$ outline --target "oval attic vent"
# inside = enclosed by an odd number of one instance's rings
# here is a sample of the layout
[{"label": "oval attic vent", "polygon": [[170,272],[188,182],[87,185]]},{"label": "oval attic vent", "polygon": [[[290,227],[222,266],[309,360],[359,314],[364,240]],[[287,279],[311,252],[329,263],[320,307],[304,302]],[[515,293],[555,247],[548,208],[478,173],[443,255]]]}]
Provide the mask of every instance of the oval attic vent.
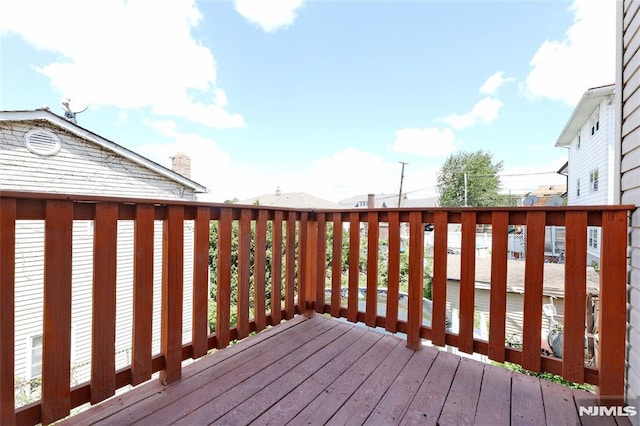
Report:
[{"label": "oval attic vent", "polygon": [[51,131],[43,129],[34,128],[26,133],[24,139],[26,148],[31,152],[38,155],[47,156],[52,156],[57,154],[61,148],[61,142],[59,137]]}]

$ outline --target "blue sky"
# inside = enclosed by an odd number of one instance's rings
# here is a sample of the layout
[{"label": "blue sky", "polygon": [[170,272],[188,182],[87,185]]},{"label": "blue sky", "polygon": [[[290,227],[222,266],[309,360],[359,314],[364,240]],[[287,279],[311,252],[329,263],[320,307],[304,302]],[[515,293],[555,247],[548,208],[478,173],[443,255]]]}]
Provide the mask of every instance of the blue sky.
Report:
[{"label": "blue sky", "polygon": [[613,83],[615,67],[615,0],[533,1],[328,1],[324,0],[148,1],[23,1],[4,5],[0,20],[0,110],[33,109],[46,105],[61,115],[60,99],[64,96],[88,99],[89,109],[77,117],[80,125],[169,167],[171,155],[183,150],[192,156],[192,178],[210,189],[207,200],[241,199],[281,190],[285,192],[303,191],[334,201],[360,193],[393,193],[398,191],[402,161],[409,163],[405,170],[404,188],[412,199],[436,195],[436,173],[451,153],[483,149],[504,163],[503,191],[522,192],[565,181],[554,173],[567,159],[566,150],[553,146],[579,98],[587,88]]}]

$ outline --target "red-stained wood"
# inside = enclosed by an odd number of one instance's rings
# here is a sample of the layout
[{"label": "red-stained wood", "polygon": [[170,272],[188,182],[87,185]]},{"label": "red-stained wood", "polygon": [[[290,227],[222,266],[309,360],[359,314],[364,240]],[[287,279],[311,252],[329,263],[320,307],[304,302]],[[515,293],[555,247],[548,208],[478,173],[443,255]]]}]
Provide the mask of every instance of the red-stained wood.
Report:
[{"label": "red-stained wood", "polygon": [[585,312],[586,290],[587,216],[586,212],[568,212],[566,218],[565,233],[566,237],[564,286],[565,290],[564,295],[563,362],[562,375],[565,379],[579,383],[584,383],[584,350],[585,328]]},{"label": "red-stained wood", "polygon": [[432,343],[439,346],[445,346],[446,326],[446,310],[447,270],[448,212],[440,210],[434,213],[434,254],[433,269],[432,292]]},{"label": "red-stained wood", "polygon": [[254,263],[254,315],[256,326],[256,331],[262,331],[266,326],[266,246],[267,210],[259,210],[256,223]]},{"label": "red-stained wood", "polygon": [[485,364],[479,398],[474,423],[478,425],[501,425],[504,419],[508,419],[510,415],[511,405],[511,371],[507,368],[495,366],[490,364]]},{"label": "red-stained wood", "polygon": [[342,261],[342,248],[343,230],[341,213],[333,213],[333,244],[332,251],[331,274],[331,308],[330,312],[333,317],[340,317],[341,297]]},{"label": "red-stained wood", "polygon": [[307,275],[307,256],[311,250],[308,247],[308,235],[309,231],[307,226],[309,219],[309,213],[300,213],[298,233],[298,250],[297,255],[298,259],[297,266],[298,285],[297,292],[297,303],[300,312],[306,313],[306,306],[307,302],[309,278]]},{"label": "red-stained wood", "polygon": [[165,367],[160,373],[160,381],[164,384],[172,383],[180,379],[181,375],[182,349],[182,330],[184,263],[184,208],[179,206],[167,206],[167,216],[163,223],[162,290],[161,313],[161,351],[165,359]]},{"label": "red-stained wood", "polygon": [[289,212],[287,217],[286,232],[286,264],[285,293],[285,319],[290,319],[294,317],[295,304],[294,300],[296,284],[296,221],[298,220],[298,216],[296,212]]},{"label": "red-stained wood", "polygon": [[547,424],[551,424],[580,425],[580,417],[577,412],[571,388],[548,380],[541,380],[540,384],[542,392],[545,415]]},{"label": "red-stained wood", "polygon": [[[427,347],[419,353],[405,348],[400,338],[390,335],[383,335],[343,322],[317,315],[310,319],[300,316],[249,338],[185,367],[182,381],[164,387],[154,380],[121,396],[104,402],[68,420],[65,424],[84,425],[138,424],[142,425],[169,424],[301,424],[310,425],[339,424],[418,424],[422,425],[451,424],[533,424],[538,425],[575,424],[570,420],[578,418],[576,405],[595,404],[595,396],[582,391],[566,392],[563,387],[532,377]],[[589,419],[583,416],[580,420],[586,425]]]},{"label": "red-stained wood", "polygon": [[448,395],[460,361],[460,357],[444,351],[440,351],[415,395],[402,420],[402,424],[413,425],[437,425],[441,413]]},{"label": "red-stained wood", "polygon": [[408,298],[407,327],[407,347],[414,350],[421,350],[421,344],[420,329],[422,325],[423,303],[424,267],[424,230],[421,213],[419,212],[410,212],[410,218],[409,265],[409,283]]},{"label": "red-stained wood", "polygon": [[222,208],[220,212],[220,218],[218,224],[218,249],[216,254],[218,263],[217,267],[216,310],[216,342],[219,349],[226,347],[229,343],[230,339],[230,305],[231,283],[231,273],[232,231],[232,216],[233,212],[231,208]]},{"label": "red-stained wood", "polygon": [[[380,341],[382,334],[375,332],[369,332],[361,336],[356,336],[353,344],[345,344],[342,352],[332,357],[328,357],[326,351],[320,359],[308,360],[314,362],[308,368],[304,365],[288,373],[279,380],[281,383],[276,382],[269,385],[251,398],[252,407],[257,401],[265,411],[260,417],[255,418],[255,413],[248,413],[244,411],[236,411],[232,414],[240,413],[243,418],[229,416],[221,420],[232,424],[248,423],[250,419],[256,424],[269,424],[273,425],[286,424],[290,421],[294,424],[303,424],[301,419],[290,420],[307,407],[310,399],[316,400],[323,397],[325,392],[331,392],[326,388],[332,385],[345,374],[349,374],[349,370],[357,362],[364,362],[362,354]],[[317,367],[321,367],[313,375],[313,380],[306,380],[298,385],[295,384],[299,377],[291,377],[295,375],[299,376],[302,370],[310,372]],[[286,392],[275,404],[267,405],[271,401],[281,392]],[[344,392],[343,387],[339,391]],[[327,362],[321,364],[322,360]]]},{"label": "red-stained wood", "polygon": [[545,211],[528,211],[526,221],[526,245],[525,282],[523,324],[523,336],[522,367],[532,371],[539,372],[541,367],[540,353],[542,314],[543,279],[545,231]]},{"label": "red-stained wood", "polygon": [[15,249],[16,233],[15,229],[16,213],[16,200],[9,198],[0,198],[0,342],[3,342],[0,346],[0,425],[15,425],[14,407],[15,403],[14,374],[15,370],[14,363],[14,345],[15,337],[14,333],[15,289]]},{"label": "red-stained wood", "polygon": [[132,375],[131,382],[134,386],[150,379],[152,374],[152,335],[153,313],[153,288],[154,266],[154,220],[155,210],[153,205],[145,204],[136,204],[135,209],[134,235],[133,310],[132,351]]},{"label": "red-stained wood", "polygon": [[386,318],[386,322],[385,326],[386,330],[392,333],[397,332],[398,309],[399,291],[400,257],[400,221],[398,212],[390,212],[388,218],[388,230],[389,234],[388,245],[388,272]]},{"label": "red-stained wood", "polygon": [[272,281],[271,292],[271,317],[274,324],[278,324],[281,320],[282,300],[282,271],[283,237],[283,212],[279,210],[274,213],[272,225],[272,242],[271,277]]},{"label": "red-stained wood", "polygon": [[251,215],[251,209],[243,208],[240,212],[238,247],[238,279],[237,322],[238,338],[241,339],[245,337],[249,334],[250,290],[251,262]]},{"label": "red-stained wood", "polygon": [[537,426],[546,423],[545,416],[545,410],[540,383],[540,379],[523,374],[512,374],[512,380],[511,403],[511,424],[516,425],[526,425]]},{"label": "red-stained wood", "polygon": [[347,402],[325,423],[333,426],[349,424],[362,424],[371,414],[380,400],[405,366],[414,353],[413,351],[398,344],[391,352],[381,364],[374,370],[351,396]]},{"label": "red-stained wood", "polygon": [[379,231],[378,214],[375,212],[370,212],[367,214],[368,218],[367,228],[368,232],[367,241],[367,270],[366,293],[366,301],[365,322],[368,327],[376,327],[377,307],[378,265],[379,239]]},{"label": "red-stained wood", "polygon": [[[356,362],[349,367],[336,381],[327,387],[324,392],[319,395],[302,409],[292,420],[292,424],[325,424],[342,405],[349,400],[352,394],[358,390],[364,380],[372,374],[387,358],[396,347],[401,347],[399,339],[386,339],[381,339]],[[389,366],[388,360],[383,366]]]},{"label": "red-stained wood", "polygon": [[492,245],[491,268],[490,315],[489,343],[488,354],[489,358],[497,362],[505,362],[506,315],[506,298],[507,264],[508,225],[509,217],[507,212],[492,212]]},{"label": "red-stained wood", "polygon": [[[361,332],[353,327],[352,329],[324,345],[322,349],[310,355],[284,374],[272,381],[266,386],[261,386],[265,379],[255,376],[250,378],[236,388],[221,397],[217,402],[219,412],[224,413],[228,410],[222,408],[231,401],[234,403],[243,398],[245,403],[250,403],[254,409],[253,413],[247,410],[234,410],[215,420],[219,424],[235,425],[246,424],[254,420],[257,424],[286,424],[286,419],[291,417],[291,412],[286,409],[294,409],[298,397],[304,401],[323,390],[322,381],[328,382],[337,375],[335,368],[345,370],[356,356],[360,354],[375,341],[373,337],[363,336]],[[256,413],[264,412],[276,404],[284,406],[277,410],[283,417],[281,421],[267,420],[263,418],[256,419]],[[317,381],[305,381],[311,375],[317,377]]]},{"label": "red-stained wood", "polygon": [[348,290],[347,313],[347,320],[353,322],[357,321],[359,291],[359,269],[360,247],[360,221],[358,212],[351,212],[349,216],[349,239],[348,270]]},{"label": "red-stained wood", "polygon": [[114,395],[116,390],[115,357],[116,313],[116,280],[118,204],[112,203],[105,203],[95,205],[94,237],[93,246],[93,281],[91,373],[91,403],[95,404]]},{"label": "red-stained wood", "polygon": [[210,212],[209,208],[199,206],[196,210],[196,217],[194,221],[194,252],[192,306],[193,306],[192,321],[192,337],[193,357],[196,358],[206,355],[208,348],[208,336],[209,332],[208,319],[208,302],[209,298],[208,291],[209,285],[208,281],[209,273],[209,253],[210,243],[209,239],[210,229]]},{"label": "red-stained wood", "polygon": [[439,352],[436,348],[426,348],[425,349],[414,353],[385,394],[376,406],[376,408],[368,418],[365,424],[374,426],[384,424],[397,424],[409,407],[414,396],[417,392],[430,369]]},{"label": "red-stained wood", "polygon": [[325,213],[318,213],[316,218],[317,222],[317,248],[315,257],[316,265],[316,274],[315,301],[316,311],[321,314],[324,311],[325,301],[325,282],[327,270],[327,249],[326,245],[327,229],[327,219]]},{"label": "red-stained wood", "polygon": [[455,424],[458,425],[473,425],[478,407],[478,403],[483,375],[484,366],[481,362],[467,358],[461,358],[449,392],[446,399],[439,419],[438,424],[443,425]]},{"label": "red-stained wood", "polygon": [[58,200],[46,202],[45,212],[44,267],[44,296],[42,365],[41,410],[42,424],[48,424],[69,414],[71,405],[70,392],[71,308],[72,270],[72,235],[73,205],[71,201]]},{"label": "red-stained wood", "polygon": [[318,238],[318,224],[315,218],[303,213],[301,224],[307,232],[300,235],[305,242],[304,251],[301,257],[304,257],[304,289],[299,292],[300,294],[304,292],[304,304],[301,300],[299,303],[304,314],[309,317],[315,315],[315,304],[317,280],[317,260],[318,254],[317,250]]},{"label": "red-stained wood", "polygon": [[625,359],[626,314],[626,303],[627,299],[626,288],[627,264],[626,256],[628,219],[625,211],[611,212],[607,211],[603,213],[600,277],[600,298],[599,333],[600,338],[597,357],[600,376],[598,391],[598,397],[607,397],[607,403],[614,405],[622,404],[624,397]]},{"label": "red-stained wood", "polygon": [[464,211],[462,215],[461,267],[460,278],[460,303],[459,338],[458,347],[462,352],[473,353],[473,339],[475,288],[475,262],[476,240],[476,213],[472,211]]}]

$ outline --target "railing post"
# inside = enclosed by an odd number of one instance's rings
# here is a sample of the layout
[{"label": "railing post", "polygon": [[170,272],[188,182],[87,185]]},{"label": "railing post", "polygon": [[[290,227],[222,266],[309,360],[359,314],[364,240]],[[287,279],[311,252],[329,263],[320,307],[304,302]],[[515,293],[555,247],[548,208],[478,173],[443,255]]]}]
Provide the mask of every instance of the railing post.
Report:
[{"label": "railing post", "polygon": [[327,234],[326,215],[325,213],[317,213],[317,237],[316,254],[315,258],[317,267],[316,266],[315,280],[316,284],[315,293],[315,308],[316,312],[323,313],[325,304],[325,284],[327,265],[327,255],[326,238]]},{"label": "railing post", "polygon": [[316,278],[317,264],[317,254],[318,224],[314,217],[315,215],[303,213],[301,219],[301,247],[303,251],[300,253],[300,257],[303,261],[302,268],[301,267],[303,276],[301,280],[302,288],[299,289],[300,308],[306,317],[313,317],[315,314]]},{"label": "railing post", "polygon": [[194,223],[194,247],[193,274],[193,285],[192,304],[193,308],[192,321],[193,358],[197,358],[206,355],[208,348],[208,302],[209,296],[208,292],[209,284],[208,280],[209,274],[210,220],[210,212],[208,208],[202,207],[196,208],[196,217]]},{"label": "railing post", "polygon": [[73,202],[65,200],[47,200],[46,205],[45,224],[44,286],[42,365],[42,424],[48,424],[69,415],[71,406],[70,390],[71,310],[72,280],[72,248]]},{"label": "railing post", "polygon": [[147,204],[137,204],[135,208],[134,233],[133,298],[132,356],[132,385],[136,385],[150,379],[152,374],[152,335],[153,313],[153,290],[154,272],[153,268],[154,246],[154,225],[155,209],[153,205]]},{"label": "railing post", "polygon": [[238,297],[237,306],[237,333],[238,339],[243,339],[249,334],[250,292],[251,256],[250,257],[252,235],[251,228],[251,210],[243,208],[240,212],[238,247],[238,288],[237,293]]},{"label": "railing post", "polygon": [[14,359],[15,293],[15,237],[16,203],[15,199],[0,198],[0,342],[3,342],[0,346],[0,425],[15,425],[15,401],[14,378],[15,371]]},{"label": "railing post", "polygon": [[232,231],[232,223],[233,221],[231,208],[222,208],[220,212],[218,235],[217,265],[216,312],[216,348],[221,349],[227,346],[230,340],[230,305],[231,283],[231,273]]},{"label": "railing post", "polygon": [[600,311],[598,324],[599,336],[598,355],[599,383],[597,394],[599,398],[606,397],[604,403],[616,405],[622,404],[624,399],[626,320],[626,311],[627,241],[627,229],[628,223],[626,211],[604,211],[602,219],[601,259],[600,282]]},{"label": "railing post", "polygon": [[95,404],[115,394],[116,386],[115,362],[116,316],[116,284],[118,204],[114,203],[104,203],[95,205],[96,210],[94,222],[94,240],[92,306],[92,341],[91,364],[91,403]]},{"label": "railing post", "polygon": [[160,381],[164,384],[175,382],[181,378],[182,342],[183,281],[184,257],[184,212],[182,206],[166,206],[167,213],[163,225],[163,261],[161,315],[161,350],[164,356],[165,363],[164,368],[160,373]]},{"label": "railing post", "polygon": [[421,350],[421,343],[420,330],[422,325],[423,297],[424,253],[424,232],[421,212],[410,212],[409,266],[409,279],[407,341],[407,347],[414,350]]},{"label": "railing post", "polygon": [[377,311],[377,297],[378,275],[379,235],[379,229],[378,216],[377,212],[368,212],[367,217],[367,270],[366,293],[366,306],[365,321],[367,326],[372,327],[376,327]]}]

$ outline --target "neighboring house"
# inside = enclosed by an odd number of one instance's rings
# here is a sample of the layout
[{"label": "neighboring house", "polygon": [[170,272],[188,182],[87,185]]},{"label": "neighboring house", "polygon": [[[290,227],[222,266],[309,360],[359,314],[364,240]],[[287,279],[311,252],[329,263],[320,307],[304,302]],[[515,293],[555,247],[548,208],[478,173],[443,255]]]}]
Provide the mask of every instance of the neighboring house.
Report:
[{"label": "neighboring house", "polygon": [[[568,162],[567,179],[568,185],[567,198],[567,205],[602,205],[613,204],[615,200],[615,139],[616,119],[614,97],[615,88],[613,84],[589,89],[583,95],[554,145],[568,149]],[[598,265],[600,260],[600,227],[590,227],[588,231],[588,243],[587,260],[588,264]]]},{"label": "neighboring house", "polygon": [[[521,341],[522,334],[524,295],[525,262],[514,260],[507,260],[507,304],[506,333],[507,339]],[[479,338],[488,340],[487,332],[490,319],[491,257],[476,257],[475,282],[475,297],[474,302],[477,327],[476,333]],[[564,264],[544,263],[543,304],[554,304],[559,317],[555,319],[561,323],[564,312]],[[447,261],[447,310],[452,313],[453,331],[457,332],[459,313],[461,255],[449,255]],[[587,294],[597,295],[599,287],[599,276],[593,268],[587,266]],[[543,335],[548,331],[548,322],[543,316]]]},{"label": "neighboring house", "polygon": [[[617,2],[616,83],[616,110],[614,164],[614,203],[631,204],[640,207],[640,110],[637,105],[640,94],[640,51],[637,47],[640,42],[640,1],[623,0]],[[625,352],[627,364],[626,373],[626,401],[637,408],[640,395],[640,245],[637,240],[640,233],[640,210],[636,209],[631,213],[628,255],[629,260],[627,276],[628,278],[627,347]],[[635,416],[630,420],[637,426],[640,422],[640,416]]]},{"label": "neighboring house", "polygon": [[[87,130],[47,110],[29,111],[0,111],[0,191],[26,191],[176,200],[194,200],[197,193],[205,192],[206,188],[186,177],[153,162],[126,148]],[[40,375],[42,339],[44,221],[18,221],[16,227],[15,338],[15,372],[18,383],[35,379]],[[91,342],[93,221],[73,221],[72,380],[76,383],[86,381],[89,377]],[[133,262],[133,223],[121,220],[118,224],[117,276],[116,361],[118,368],[130,364]],[[154,309],[154,352],[159,350],[162,225],[157,221],[155,238],[154,291],[156,295]],[[190,318],[191,306],[191,268],[185,267],[185,295],[184,318]],[[193,236],[187,223],[185,231],[185,262],[192,262]],[[183,322],[185,338],[190,338],[190,319]]]},{"label": "neighboring house", "polygon": [[340,209],[340,204],[320,198],[304,192],[286,193],[281,192],[279,186],[274,193],[266,194],[235,202],[233,204],[254,205],[277,207],[283,207],[305,209]]},{"label": "neighboring house", "polygon": [[[398,194],[382,194],[361,194],[341,200],[339,204],[341,208],[398,208]],[[400,207],[406,208],[437,207],[437,197],[416,199],[408,199],[405,193],[401,201]]]}]

